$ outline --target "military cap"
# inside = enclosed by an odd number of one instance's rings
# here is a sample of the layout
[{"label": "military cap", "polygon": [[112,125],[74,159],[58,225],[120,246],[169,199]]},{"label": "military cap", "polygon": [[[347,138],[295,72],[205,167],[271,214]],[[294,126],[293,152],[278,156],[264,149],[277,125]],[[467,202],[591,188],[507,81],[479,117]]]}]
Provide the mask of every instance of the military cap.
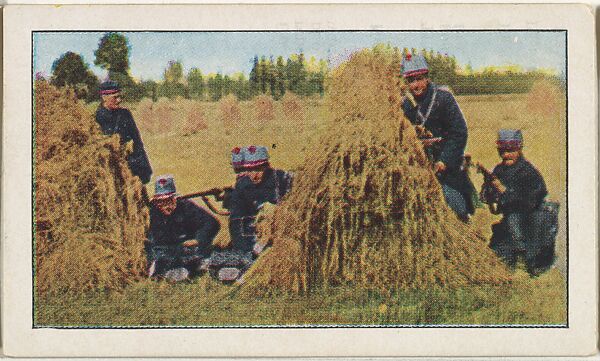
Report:
[{"label": "military cap", "polygon": [[155,191],[154,198],[166,198],[175,195],[176,189],[174,179],[172,175],[164,175],[157,177],[155,184]]},{"label": "military cap", "polygon": [[108,80],[110,81],[102,82],[99,87],[101,96],[102,95],[108,95],[115,94],[121,91],[119,84],[117,82]]},{"label": "military cap", "polygon": [[248,147],[247,146],[247,150],[245,154],[244,164],[244,168],[249,169],[263,165],[268,163],[269,157],[268,153],[267,148],[263,146],[258,146],[252,145]]},{"label": "military cap", "polygon": [[405,55],[401,65],[401,72],[402,76],[406,78],[406,77],[419,75],[428,73],[429,69],[428,70],[428,65],[424,57],[420,55],[411,55],[410,53]]},{"label": "military cap", "polygon": [[245,155],[247,151],[247,147],[234,147],[231,152],[231,163],[233,168],[236,172],[241,170],[243,168],[245,159]]},{"label": "military cap", "polygon": [[520,150],[523,146],[523,138],[521,130],[507,129],[502,129],[498,131],[498,138],[496,143],[498,148],[510,150]]}]

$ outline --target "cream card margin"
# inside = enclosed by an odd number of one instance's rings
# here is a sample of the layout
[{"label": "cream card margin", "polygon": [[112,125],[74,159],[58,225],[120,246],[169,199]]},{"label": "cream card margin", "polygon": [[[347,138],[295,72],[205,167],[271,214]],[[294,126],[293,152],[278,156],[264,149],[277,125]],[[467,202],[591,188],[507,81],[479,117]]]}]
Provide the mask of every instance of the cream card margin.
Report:
[{"label": "cream card margin", "polygon": [[[9,6],[4,9],[4,100],[2,198],[2,246],[3,264],[2,313],[4,353],[15,356],[352,356],[525,355],[584,355],[595,353],[597,334],[597,300],[596,187],[597,121],[594,17],[592,9],[583,5],[361,5],[337,5],[330,5],[266,5],[150,6],[90,6]],[[375,30],[538,29],[568,29],[569,158],[569,327],[561,329],[490,328],[254,329],[218,329],[78,330],[32,329],[31,154],[31,49],[32,30],[149,30],[315,30],[335,30],[346,29]]]}]

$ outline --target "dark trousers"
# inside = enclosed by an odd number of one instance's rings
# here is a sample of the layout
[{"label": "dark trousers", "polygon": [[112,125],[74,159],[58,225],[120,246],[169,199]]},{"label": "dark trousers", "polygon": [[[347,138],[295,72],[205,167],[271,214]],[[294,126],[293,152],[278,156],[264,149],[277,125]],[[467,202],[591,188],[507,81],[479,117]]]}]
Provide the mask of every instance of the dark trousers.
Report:
[{"label": "dark trousers", "polygon": [[229,228],[232,245],[232,249],[244,252],[251,252],[257,240],[255,217],[243,217],[239,218],[230,218],[229,223]]},{"label": "dark trousers", "polygon": [[545,218],[545,214],[542,209],[537,209],[531,212],[514,212],[505,214],[500,224],[493,226],[494,234],[490,245],[501,259],[503,259],[509,267],[514,267],[520,254],[524,256],[528,272],[533,274],[546,269],[552,265],[554,261],[554,239],[548,239],[544,235],[546,225]]}]

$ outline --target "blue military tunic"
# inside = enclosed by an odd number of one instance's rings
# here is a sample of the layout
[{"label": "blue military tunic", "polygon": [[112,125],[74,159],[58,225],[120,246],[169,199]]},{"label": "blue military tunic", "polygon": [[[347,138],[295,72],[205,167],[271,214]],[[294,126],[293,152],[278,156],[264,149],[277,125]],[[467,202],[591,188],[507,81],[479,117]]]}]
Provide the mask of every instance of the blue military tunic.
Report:
[{"label": "blue military tunic", "polygon": [[257,184],[253,183],[248,176],[239,177],[234,188],[223,203],[224,207],[228,208],[230,212],[229,227],[233,249],[245,252],[250,252],[256,242],[256,218],[263,204],[267,202],[274,204],[278,204],[283,196],[288,193],[292,185],[292,178],[291,174],[282,170],[276,170],[271,168],[267,168],[261,182]]},{"label": "blue military tunic", "polygon": [[402,105],[403,112],[412,124],[423,126],[432,133],[433,137],[441,137],[442,141],[434,144],[426,150],[434,163],[440,161],[444,163],[447,168],[445,172],[439,176],[440,183],[445,186],[444,190],[448,200],[446,189],[451,188],[455,190],[464,198],[468,213],[474,213],[473,205],[471,200],[474,190],[473,186],[466,172],[462,169],[464,157],[464,152],[467,142],[468,133],[465,119],[453,95],[446,89],[429,82],[425,95],[415,99],[418,106],[413,106],[409,100],[405,99]]},{"label": "blue military tunic", "polygon": [[521,156],[513,165],[498,164],[493,170],[493,174],[506,188],[505,193],[499,194],[489,185],[484,184],[484,188],[482,193],[486,195],[488,203],[497,203],[498,211],[504,215],[501,222],[493,227],[494,233],[490,247],[510,266],[515,266],[519,252],[525,252],[525,259],[529,273],[533,274],[539,270],[549,267],[554,262],[554,239],[556,235],[556,231],[548,228],[557,226],[550,223],[557,222],[548,218],[548,211],[557,214],[557,210],[548,209],[544,200],[548,193],[544,180],[538,170],[528,161]]},{"label": "blue military tunic", "polygon": [[493,175],[499,179],[502,184],[506,187],[506,191],[498,197],[498,210],[504,214],[517,212],[528,213],[538,208],[544,200],[548,193],[545,183],[539,171],[528,161],[521,156],[515,163],[509,166],[501,163],[494,168]]},{"label": "blue military tunic", "polygon": [[127,161],[130,169],[134,175],[139,177],[144,184],[149,182],[152,174],[152,169],[148,158],[138,129],[130,111],[126,109],[121,108],[114,110],[109,110],[101,106],[96,113],[96,121],[100,126],[103,133],[107,135],[119,134],[121,145],[133,140],[133,152],[128,156]]},{"label": "blue military tunic", "polygon": [[[189,199],[178,199],[176,208],[173,213],[167,216],[154,206],[150,208],[149,250],[149,260],[153,261],[162,258],[166,264],[160,267],[163,272],[171,268],[183,266],[192,261],[196,261],[210,254],[211,245],[220,228],[220,224],[216,218]],[[183,247],[182,242],[192,239],[197,240],[199,244],[195,247]]]}]

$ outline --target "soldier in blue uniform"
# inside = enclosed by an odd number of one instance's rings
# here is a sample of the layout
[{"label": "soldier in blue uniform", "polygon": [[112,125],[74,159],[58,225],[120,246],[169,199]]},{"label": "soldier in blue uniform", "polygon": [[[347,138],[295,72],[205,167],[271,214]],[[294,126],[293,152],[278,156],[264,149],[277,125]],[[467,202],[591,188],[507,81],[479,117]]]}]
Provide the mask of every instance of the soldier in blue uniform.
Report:
[{"label": "soldier in blue uniform", "polygon": [[487,177],[481,192],[482,198],[489,205],[491,212],[504,215],[502,221],[492,227],[494,232],[490,246],[510,267],[515,267],[519,254],[524,254],[528,272],[532,275],[536,275],[548,269],[554,263],[554,241],[557,233],[558,211],[558,204],[544,201],[548,193],[541,173],[522,155],[523,138],[520,130],[503,129],[499,131],[497,143],[498,152],[502,160],[494,169],[491,175]]},{"label": "soldier in blue uniform", "polygon": [[152,199],[150,213],[150,226],[147,249],[148,255],[150,276],[162,276],[177,281],[185,278],[196,271],[202,260],[210,255],[212,243],[220,228],[220,224],[216,218],[189,199],[178,199],[176,192],[174,180],[172,176],[167,175],[158,177],[155,186],[155,194]]},{"label": "soldier in blue uniform", "polygon": [[411,93],[404,97],[402,108],[405,115],[417,128],[417,132],[423,141],[426,151],[433,163],[434,170],[441,184],[446,201],[460,219],[466,222],[474,212],[473,197],[475,191],[466,171],[463,166],[464,160],[464,152],[467,142],[467,126],[462,113],[454,97],[450,91],[431,82],[428,76],[428,66],[423,56],[407,54],[403,60],[401,72]]},{"label": "soldier in blue uniform", "polygon": [[149,183],[152,173],[152,169],[148,158],[138,129],[130,111],[120,106],[121,100],[121,94],[119,86],[116,82],[110,81],[100,84],[100,92],[102,99],[102,103],[96,113],[96,120],[105,135],[119,134],[121,145],[131,141],[133,142],[133,151],[127,157],[128,166],[134,175],[139,177],[143,184]]},{"label": "soldier in blue uniform", "polygon": [[275,169],[270,166],[267,148],[262,146],[249,146],[243,150],[244,158],[243,163],[244,175],[239,177],[228,201],[224,205],[230,212],[229,226],[233,249],[243,252],[252,252],[259,253],[261,249],[255,249],[256,241],[256,219],[259,213],[268,212],[269,204],[278,204],[284,195],[291,189],[292,181],[291,173],[281,170]]}]

